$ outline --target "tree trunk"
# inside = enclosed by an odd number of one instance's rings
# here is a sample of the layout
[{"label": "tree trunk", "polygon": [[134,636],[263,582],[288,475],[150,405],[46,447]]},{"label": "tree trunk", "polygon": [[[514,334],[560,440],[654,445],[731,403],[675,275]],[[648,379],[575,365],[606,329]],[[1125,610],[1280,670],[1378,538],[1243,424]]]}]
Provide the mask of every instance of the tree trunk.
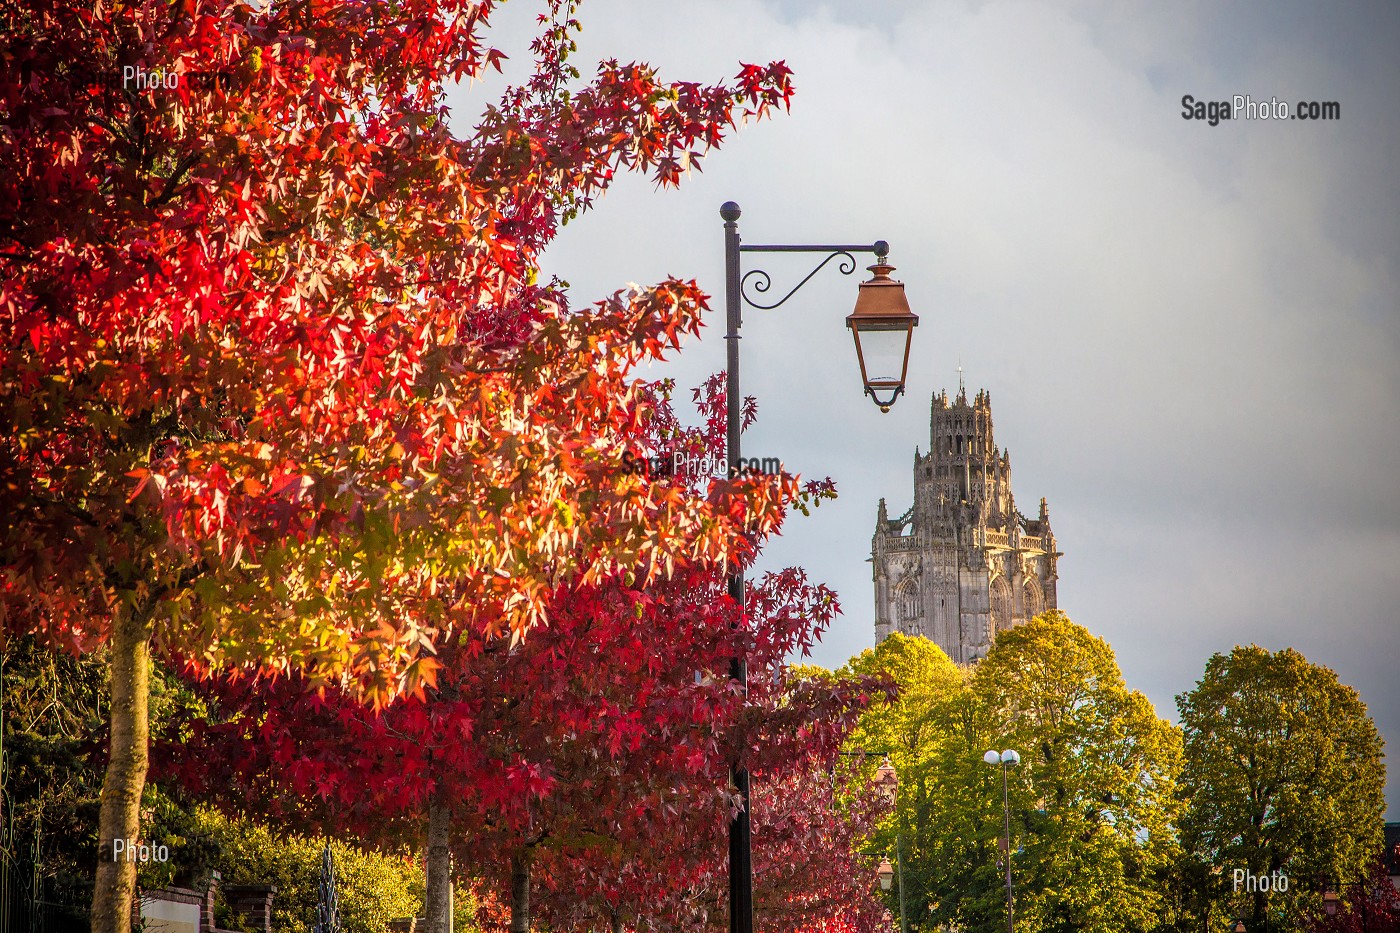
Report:
[{"label": "tree trunk", "polygon": [[511,879],[511,906],[510,933],[529,933],[531,925],[530,916],[530,865],[528,852],[522,851],[513,857]]},{"label": "tree trunk", "polygon": [[92,933],[130,933],[137,864],[123,853],[114,859],[114,840],[138,842],[140,826],[140,805],[148,767],[148,718],[150,641],[151,631],[149,615],[121,605],[115,610],[110,644],[110,684],[111,690],[109,758],[100,799],[98,864],[90,918]]},{"label": "tree trunk", "polygon": [[610,911],[611,933],[624,933],[624,929],[621,911],[615,909]]},{"label": "tree trunk", "polygon": [[425,911],[428,933],[453,933],[453,906],[450,845],[450,814],[440,792],[435,793],[429,805],[428,848],[426,863],[426,882]]}]

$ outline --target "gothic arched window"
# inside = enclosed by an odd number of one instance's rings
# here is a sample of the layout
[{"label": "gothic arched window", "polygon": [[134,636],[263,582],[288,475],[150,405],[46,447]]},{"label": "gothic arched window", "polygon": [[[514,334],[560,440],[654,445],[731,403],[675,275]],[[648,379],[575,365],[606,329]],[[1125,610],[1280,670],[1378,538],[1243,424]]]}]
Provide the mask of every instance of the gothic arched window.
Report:
[{"label": "gothic arched window", "polygon": [[1043,595],[1039,581],[1033,578],[1027,581],[1024,588],[1023,605],[1026,619],[1030,619],[1044,612]]},{"label": "gothic arched window", "polygon": [[999,576],[992,587],[991,598],[991,633],[995,634],[1010,628],[1012,624],[1013,608],[1012,591],[1004,576]]},{"label": "gothic arched window", "polygon": [[911,582],[907,582],[899,588],[896,596],[898,616],[901,622],[914,620],[921,615],[920,603],[917,586]]}]

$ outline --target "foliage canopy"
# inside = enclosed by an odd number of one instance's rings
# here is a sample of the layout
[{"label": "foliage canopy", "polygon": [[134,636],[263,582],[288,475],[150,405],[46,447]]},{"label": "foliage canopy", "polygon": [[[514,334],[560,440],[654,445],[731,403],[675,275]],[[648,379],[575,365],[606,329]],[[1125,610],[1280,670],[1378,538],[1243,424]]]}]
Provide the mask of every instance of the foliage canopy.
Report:
[{"label": "foliage canopy", "polygon": [[[1202,911],[1247,915],[1257,924],[1316,911],[1325,884],[1365,879],[1382,842],[1385,776],[1381,739],[1355,689],[1340,683],[1334,671],[1311,662],[1293,648],[1272,652],[1250,644],[1210,658],[1200,683],[1177,699],[1185,741],[1185,765],[1182,782],[1187,805],[1181,819],[1182,841],[1194,864]],[[1288,892],[1235,892],[1233,871],[1240,867],[1256,875],[1282,871],[1293,881]]]}]

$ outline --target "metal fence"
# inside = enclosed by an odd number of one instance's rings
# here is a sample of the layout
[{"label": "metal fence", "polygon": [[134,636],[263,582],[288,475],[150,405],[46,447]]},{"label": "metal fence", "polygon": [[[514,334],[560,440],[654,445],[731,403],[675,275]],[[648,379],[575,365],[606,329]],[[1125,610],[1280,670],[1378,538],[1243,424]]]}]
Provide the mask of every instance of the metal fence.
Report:
[{"label": "metal fence", "polygon": [[34,858],[3,850],[0,860],[0,931],[7,933],[86,933],[89,929],[89,905],[65,901],[47,889],[41,866]]},{"label": "metal fence", "polygon": [[0,930],[17,933],[31,933],[35,926],[35,903],[38,899],[37,885],[38,877],[35,867],[30,860],[17,858],[7,847],[0,847]]},{"label": "metal fence", "polygon": [[317,919],[312,933],[342,933],[338,907],[338,897],[336,883],[335,867],[330,845],[327,843],[323,851],[317,910]]}]

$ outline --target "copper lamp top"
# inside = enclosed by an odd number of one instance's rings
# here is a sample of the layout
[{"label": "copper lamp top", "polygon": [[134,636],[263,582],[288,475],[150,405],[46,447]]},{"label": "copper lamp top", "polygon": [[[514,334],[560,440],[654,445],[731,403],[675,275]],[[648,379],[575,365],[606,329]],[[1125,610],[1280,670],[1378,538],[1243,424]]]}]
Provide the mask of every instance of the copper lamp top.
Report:
[{"label": "copper lamp top", "polygon": [[872,278],[859,284],[859,290],[855,310],[845,319],[848,327],[860,326],[864,329],[891,329],[917,326],[919,317],[910,310],[903,283],[892,279],[889,274],[896,268],[882,259],[867,268],[872,274]]}]

